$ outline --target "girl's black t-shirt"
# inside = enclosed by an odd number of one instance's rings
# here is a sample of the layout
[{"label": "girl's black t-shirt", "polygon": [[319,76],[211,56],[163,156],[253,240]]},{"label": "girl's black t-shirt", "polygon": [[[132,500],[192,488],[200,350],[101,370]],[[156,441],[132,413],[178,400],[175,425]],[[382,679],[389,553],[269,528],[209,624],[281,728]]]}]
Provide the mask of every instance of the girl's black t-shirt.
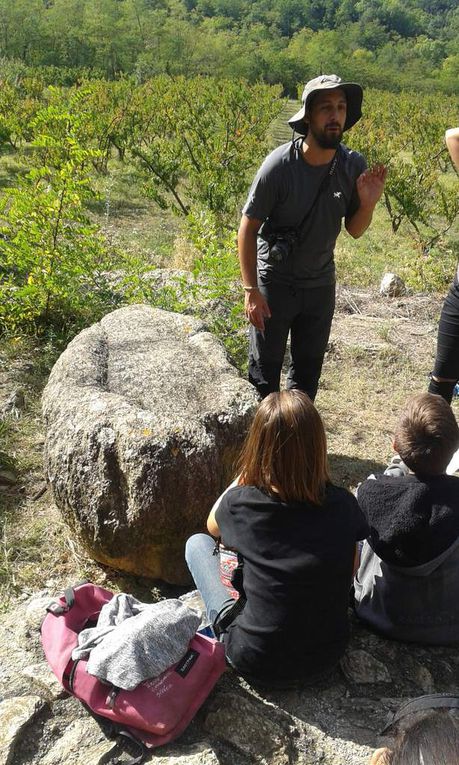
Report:
[{"label": "girl's black t-shirt", "polygon": [[239,673],[261,683],[279,686],[299,683],[332,667],[342,656],[348,640],[348,606],[356,541],[366,538],[369,528],[354,496],[344,489],[328,484],[324,503],[320,506],[305,502],[288,504],[252,486],[239,486],[231,489],[224,495],[216,512],[216,518],[224,545],[238,551],[243,559],[243,588],[247,601],[242,612],[230,626],[224,639],[229,660]]}]

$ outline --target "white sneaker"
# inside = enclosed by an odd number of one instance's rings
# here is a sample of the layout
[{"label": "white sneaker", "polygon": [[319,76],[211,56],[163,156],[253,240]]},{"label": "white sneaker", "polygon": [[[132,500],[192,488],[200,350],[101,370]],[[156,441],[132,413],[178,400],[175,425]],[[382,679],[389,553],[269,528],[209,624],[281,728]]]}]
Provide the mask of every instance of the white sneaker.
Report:
[{"label": "white sneaker", "polygon": [[388,466],[384,472],[384,475],[388,475],[394,477],[401,477],[409,475],[411,471],[409,469],[398,454],[399,453],[395,453],[392,457]]}]

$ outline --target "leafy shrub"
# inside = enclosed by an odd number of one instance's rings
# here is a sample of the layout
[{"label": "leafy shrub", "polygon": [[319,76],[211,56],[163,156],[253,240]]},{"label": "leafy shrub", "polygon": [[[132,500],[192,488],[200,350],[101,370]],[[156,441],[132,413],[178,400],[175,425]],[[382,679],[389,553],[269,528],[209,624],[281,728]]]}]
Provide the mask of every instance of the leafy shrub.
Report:
[{"label": "leafy shrub", "polygon": [[0,329],[12,332],[24,331],[40,334],[49,326],[82,325],[99,314],[103,303],[100,290],[100,277],[108,265],[108,258],[103,239],[96,227],[89,222],[83,204],[92,194],[88,173],[88,165],[93,156],[93,151],[82,146],[77,137],[77,121],[71,113],[50,106],[40,110],[32,124],[34,132],[32,167],[15,188],[8,189],[0,201],[1,241]]}]

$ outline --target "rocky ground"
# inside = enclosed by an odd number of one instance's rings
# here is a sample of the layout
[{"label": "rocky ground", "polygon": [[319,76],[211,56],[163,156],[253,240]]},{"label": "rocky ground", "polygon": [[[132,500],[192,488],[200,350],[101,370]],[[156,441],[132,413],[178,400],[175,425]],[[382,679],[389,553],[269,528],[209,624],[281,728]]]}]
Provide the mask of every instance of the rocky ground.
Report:
[{"label": "rocky ground", "polygon": [[[373,747],[381,743],[378,733],[398,706],[408,698],[431,692],[456,692],[459,673],[459,659],[456,648],[428,648],[391,642],[381,639],[353,621],[351,644],[341,665],[329,680],[318,686],[287,692],[264,692],[248,686],[228,669],[185,733],[174,743],[152,752],[150,761],[161,765],[364,765]],[[94,720],[76,699],[65,695],[44,660],[39,638],[39,626],[52,593],[42,591],[31,597],[20,599],[3,619],[0,629],[0,764],[8,765],[103,765],[118,750],[115,742],[106,737],[105,729]]]}]

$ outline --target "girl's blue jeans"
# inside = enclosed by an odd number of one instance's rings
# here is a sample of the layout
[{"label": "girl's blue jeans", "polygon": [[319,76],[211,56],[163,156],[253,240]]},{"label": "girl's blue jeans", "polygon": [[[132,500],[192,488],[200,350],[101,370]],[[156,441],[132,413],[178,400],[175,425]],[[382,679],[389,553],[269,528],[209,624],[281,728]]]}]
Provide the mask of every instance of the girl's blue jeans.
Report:
[{"label": "girl's blue jeans", "polygon": [[205,604],[207,615],[213,625],[218,615],[220,618],[235,602],[220,579],[219,556],[213,554],[215,547],[215,540],[207,534],[195,534],[186,542],[185,555],[186,561],[191,574]]}]

